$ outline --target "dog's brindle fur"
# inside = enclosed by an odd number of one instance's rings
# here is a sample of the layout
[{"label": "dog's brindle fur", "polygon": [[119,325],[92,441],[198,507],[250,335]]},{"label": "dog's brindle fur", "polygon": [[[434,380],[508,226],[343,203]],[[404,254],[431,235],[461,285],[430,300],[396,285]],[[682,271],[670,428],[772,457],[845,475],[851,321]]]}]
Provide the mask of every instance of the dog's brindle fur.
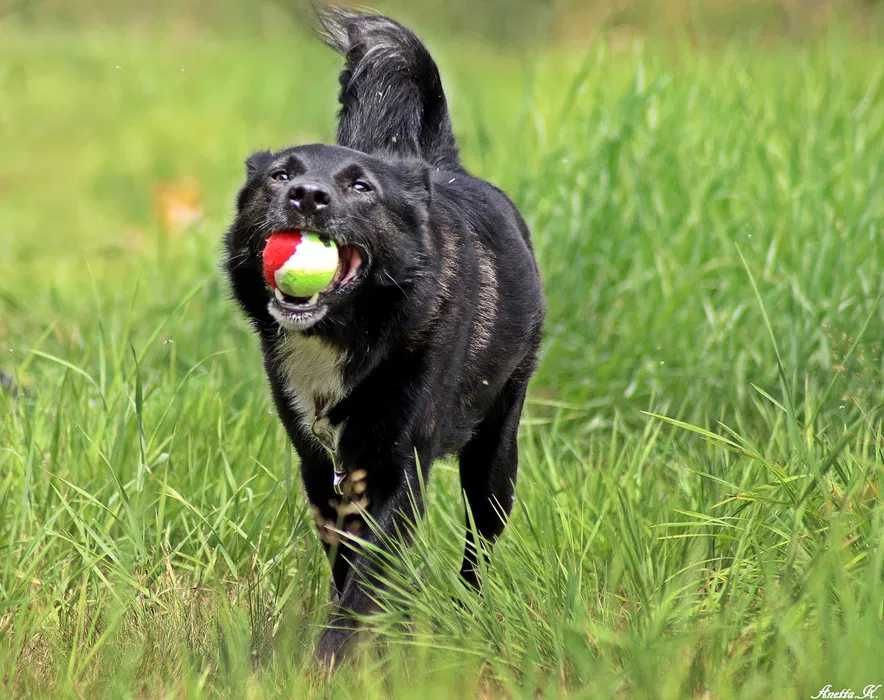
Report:
[{"label": "dog's brindle fur", "polygon": [[[266,371],[278,413],[300,457],[303,481],[322,540],[332,560],[334,615],[318,644],[317,657],[335,664],[356,627],[352,614],[373,610],[369,587],[378,585],[376,556],[367,557],[364,542],[383,548],[406,537],[423,508],[419,486],[437,457],[458,453],[462,488],[484,546],[500,535],[513,502],[517,465],[516,434],[528,380],[534,370],[543,316],[541,285],[526,226],[514,205],[499,189],[468,174],[460,163],[437,68],[418,38],[389,18],[327,9],[320,16],[325,41],[345,55],[337,146],[310,145],[254,154],[247,160],[247,181],[239,195],[236,219],[226,235],[226,266],[235,296],[260,337]],[[322,294],[318,302],[294,309],[277,303],[261,278],[261,253],[268,234],[293,228],[319,232],[341,245],[358,246],[365,261],[355,282]],[[468,530],[461,576],[478,587],[477,558],[481,552]],[[333,488],[334,460],[346,476],[339,490]]]}]

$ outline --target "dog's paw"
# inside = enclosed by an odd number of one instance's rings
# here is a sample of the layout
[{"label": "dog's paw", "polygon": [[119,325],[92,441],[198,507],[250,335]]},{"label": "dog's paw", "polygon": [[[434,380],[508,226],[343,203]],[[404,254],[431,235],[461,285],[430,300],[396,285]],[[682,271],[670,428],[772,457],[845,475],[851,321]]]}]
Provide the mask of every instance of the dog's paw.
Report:
[{"label": "dog's paw", "polygon": [[344,660],[350,650],[357,630],[351,628],[329,627],[322,633],[316,647],[314,656],[318,666],[329,672],[335,671]]}]

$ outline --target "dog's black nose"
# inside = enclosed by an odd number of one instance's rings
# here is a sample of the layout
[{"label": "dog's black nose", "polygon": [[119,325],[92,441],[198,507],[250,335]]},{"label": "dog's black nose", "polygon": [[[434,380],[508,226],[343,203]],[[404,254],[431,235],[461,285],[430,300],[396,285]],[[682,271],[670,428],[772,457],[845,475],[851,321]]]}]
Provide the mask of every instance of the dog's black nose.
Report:
[{"label": "dog's black nose", "polygon": [[303,213],[314,213],[326,208],[331,202],[331,196],[327,189],[321,184],[310,182],[296,182],[290,187],[288,195],[290,201],[293,206]]}]

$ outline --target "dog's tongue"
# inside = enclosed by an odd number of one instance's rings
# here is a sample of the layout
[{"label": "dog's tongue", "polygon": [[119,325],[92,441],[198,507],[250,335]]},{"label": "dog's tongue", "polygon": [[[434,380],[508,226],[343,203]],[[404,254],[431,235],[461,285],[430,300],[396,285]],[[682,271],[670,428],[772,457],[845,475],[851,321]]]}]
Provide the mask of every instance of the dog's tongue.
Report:
[{"label": "dog's tongue", "polygon": [[263,276],[268,285],[273,289],[277,288],[275,274],[295,252],[302,239],[300,231],[286,231],[274,233],[268,238],[263,253]]}]

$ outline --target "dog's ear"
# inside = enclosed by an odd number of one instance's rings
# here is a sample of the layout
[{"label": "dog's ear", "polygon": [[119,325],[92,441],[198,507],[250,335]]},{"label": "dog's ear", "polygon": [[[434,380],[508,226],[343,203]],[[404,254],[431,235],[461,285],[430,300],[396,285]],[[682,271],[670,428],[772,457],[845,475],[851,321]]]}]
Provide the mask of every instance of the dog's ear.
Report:
[{"label": "dog's ear", "polygon": [[263,151],[259,151],[249,156],[245,163],[246,167],[246,173],[248,178],[252,178],[257,173],[261,171],[269,165],[273,158],[273,154],[269,151],[265,150]]}]

